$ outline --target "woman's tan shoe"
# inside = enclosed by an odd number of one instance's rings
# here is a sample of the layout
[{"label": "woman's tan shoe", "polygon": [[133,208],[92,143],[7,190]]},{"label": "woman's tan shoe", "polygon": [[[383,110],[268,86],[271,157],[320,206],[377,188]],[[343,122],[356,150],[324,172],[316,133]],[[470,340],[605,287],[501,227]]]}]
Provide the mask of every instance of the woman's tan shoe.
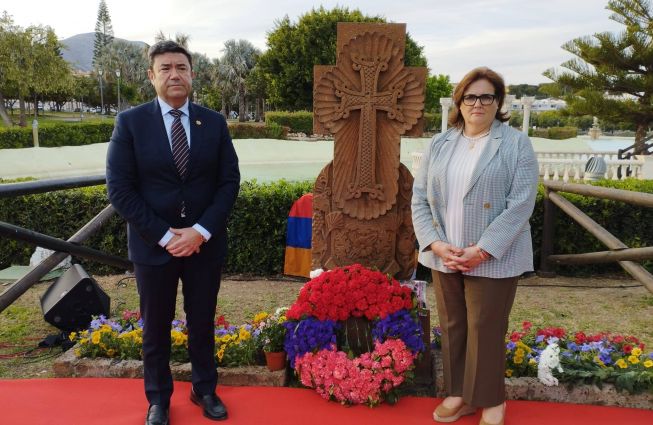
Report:
[{"label": "woman's tan shoe", "polygon": [[503,413],[502,417],[500,421],[496,423],[492,423],[488,422],[483,419],[483,416],[481,416],[481,421],[480,419],[479,425],[504,425],[504,423],[506,412],[506,405],[504,401],[503,406]]},{"label": "woman's tan shoe", "polygon": [[474,414],[476,412],[476,408],[467,405],[463,403],[462,405],[456,408],[447,408],[441,403],[437,407],[433,413],[433,419],[437,422],[448,423],[456,421],[462,416]]}]

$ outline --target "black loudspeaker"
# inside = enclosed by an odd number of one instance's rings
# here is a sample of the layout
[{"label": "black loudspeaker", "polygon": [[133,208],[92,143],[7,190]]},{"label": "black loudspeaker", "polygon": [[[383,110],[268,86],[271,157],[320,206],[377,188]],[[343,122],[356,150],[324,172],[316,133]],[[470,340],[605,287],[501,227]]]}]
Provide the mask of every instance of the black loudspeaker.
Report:
[{"label": "black loudspeaker", "polygon": [[110,310],[110,298],[99,286],[95,280],[91,278],[79,264],[75,264],[66,271],[63,276],[56,280],[41,297],[41,306],[45,321],[64,331],[73,331],[88,328],[93,315],[104,315],[108,317]]}]

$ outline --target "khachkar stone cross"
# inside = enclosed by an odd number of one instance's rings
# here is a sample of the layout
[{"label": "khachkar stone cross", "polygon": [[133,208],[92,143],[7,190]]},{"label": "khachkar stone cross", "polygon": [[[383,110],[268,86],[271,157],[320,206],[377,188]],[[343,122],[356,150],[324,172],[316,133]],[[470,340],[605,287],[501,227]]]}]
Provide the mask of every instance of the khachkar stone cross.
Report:
[{"label": "khachkar stone cross", "polygon": [[337,29],[337,66],[316,66],[314,70],[314,132],[318,134],[329,132],[335,134],[334,159],[320,173],[314,186],[312,244],[312,268],[331,268],[357,263],[376,268],[401,279],[409,278],[414,270],[415,237],[412,225],[410,206],[413,178],[408,170],[400,161],[400,142],[402,134],[421,134],[421,120],[424,103],[426,68],[404,67],[405,24],[381,24],[339,23]]}]

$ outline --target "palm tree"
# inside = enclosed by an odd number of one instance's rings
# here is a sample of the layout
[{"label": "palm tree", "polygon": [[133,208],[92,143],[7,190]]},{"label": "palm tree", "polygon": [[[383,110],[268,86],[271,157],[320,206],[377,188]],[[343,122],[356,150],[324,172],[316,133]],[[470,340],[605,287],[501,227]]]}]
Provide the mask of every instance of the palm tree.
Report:
[{"label": "palm tree", "polygon": [[239,106],[239,122],[246,121],[246,80],[248,75],[254,67],[257,60],[261,53],[252,43],[246,40],[237,40],[232,39],[225,42],[224,54],[219,62],[218,69],[219,78],[221,79],[220,84],[225,88],[224,93],[230,92],[235,93]]}]

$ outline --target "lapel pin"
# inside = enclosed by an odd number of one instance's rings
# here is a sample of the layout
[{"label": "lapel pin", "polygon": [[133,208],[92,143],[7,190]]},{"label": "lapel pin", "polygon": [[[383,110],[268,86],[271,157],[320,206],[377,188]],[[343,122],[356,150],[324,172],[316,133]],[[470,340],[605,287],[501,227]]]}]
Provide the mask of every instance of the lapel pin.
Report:
[{"label": "lapel pin", "polygon": [[203,123],[199,120],[196,120],[196,125],[198,125],[198,126],[202,124]]}]

